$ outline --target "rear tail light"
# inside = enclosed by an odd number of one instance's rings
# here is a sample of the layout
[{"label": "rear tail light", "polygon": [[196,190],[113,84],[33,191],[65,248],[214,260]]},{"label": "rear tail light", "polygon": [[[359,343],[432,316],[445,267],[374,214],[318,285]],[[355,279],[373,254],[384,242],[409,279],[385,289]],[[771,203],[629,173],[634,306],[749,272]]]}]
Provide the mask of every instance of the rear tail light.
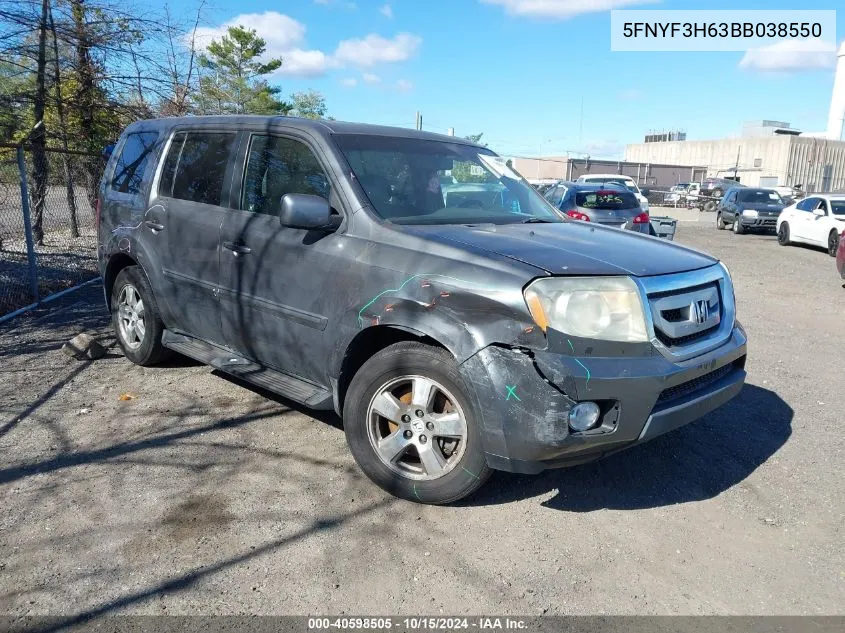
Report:
[{"label": "rear tail light", "polygon": [[633,224],[645,224],[650,222],[649,213],[643,212],[636,216],[633,220]]},{"label": "rear tail light", "polygon": [[574,219],[579,220],[590,222],[590,217],[576,210],[570,210],[566,211],[566,215]]}]

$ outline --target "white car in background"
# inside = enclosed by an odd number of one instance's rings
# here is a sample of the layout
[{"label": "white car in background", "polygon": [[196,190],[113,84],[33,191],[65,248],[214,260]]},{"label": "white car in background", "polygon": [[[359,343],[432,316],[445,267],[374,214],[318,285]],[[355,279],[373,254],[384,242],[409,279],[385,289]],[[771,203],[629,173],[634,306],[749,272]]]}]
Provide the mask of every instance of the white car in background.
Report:
[{"label": "white car in background", "polygon": [[642,211],[649,213],[649,204],[648,200],[642,193],[636,182],[630,177],[618,174],[586,174],[579,177],[576,182],[581,183],[599,184],[612,182],[621,184],[635,194],[640,204]]},{"label": "white car in background", "polygon": [[778,218],[777,225],[778,244],[783,245],[802,243],[825,247],[831,257],[836,256],[840,237],[845,227],[845,194],[808,194],[805,198],[783,210]]}]

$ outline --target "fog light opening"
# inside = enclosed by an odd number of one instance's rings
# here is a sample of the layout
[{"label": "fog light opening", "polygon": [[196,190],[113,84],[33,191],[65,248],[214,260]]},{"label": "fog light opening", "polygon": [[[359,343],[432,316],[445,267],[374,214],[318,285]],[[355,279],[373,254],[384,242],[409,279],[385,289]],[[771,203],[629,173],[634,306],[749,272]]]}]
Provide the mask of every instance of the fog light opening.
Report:
[{"label": "fog light opening", "polygon": [[574,405],[570,411],[568,424],[571,430],[577,432],[581,432],[589,430],[598,426],[600,422],[599,418],[600,414],[600,408],[595,402],[582,402]]}]

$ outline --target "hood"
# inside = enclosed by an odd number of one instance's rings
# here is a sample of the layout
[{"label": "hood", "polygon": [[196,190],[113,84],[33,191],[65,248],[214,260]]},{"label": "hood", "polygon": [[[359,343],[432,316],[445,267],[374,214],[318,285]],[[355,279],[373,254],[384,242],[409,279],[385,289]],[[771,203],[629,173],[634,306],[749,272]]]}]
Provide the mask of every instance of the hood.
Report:
[{"label": "hood", "polygon": [[402,228],[421,238],[447,244],[462,244],[503,256],[529,264],[553,274],[578,275],[625,275],[646,276],[675,273],[703,268],[715,264],[718,260],[706,255],[667,241],[624,230],[606,228],[579,221],[565,223],[490,225],[466,226],[462,225],[408,226]]}]

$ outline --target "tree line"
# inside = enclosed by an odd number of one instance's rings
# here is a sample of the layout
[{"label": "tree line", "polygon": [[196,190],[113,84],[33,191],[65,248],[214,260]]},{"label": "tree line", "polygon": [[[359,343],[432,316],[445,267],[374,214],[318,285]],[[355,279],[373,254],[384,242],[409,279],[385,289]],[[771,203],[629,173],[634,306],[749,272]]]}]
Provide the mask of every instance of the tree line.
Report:
[{"label": "tree line", "polygon": [[117,139],[122,129],[134,120],[159,117],[210,114],[283,114],[313,118],[327,118],[325,98],[317,91],[296,92],[286,97],[268,78],[284,64],[283,58],[266,59],[266,42],[253,30],[233,25],[220,37],[204,44],[196,40],[206,9],[205,0],[199,0],[190,17],[175,18],[166,5],[155,13],[118,0],[0,0],[0,146],[24,143],[29,155],[33,228],[37,244],[43,243],[43,209],[48,183],[65,182],[71,217],[71,235],[77,238],[75,183],[83,185],[92,208],[102,168],[102,150]]}]

